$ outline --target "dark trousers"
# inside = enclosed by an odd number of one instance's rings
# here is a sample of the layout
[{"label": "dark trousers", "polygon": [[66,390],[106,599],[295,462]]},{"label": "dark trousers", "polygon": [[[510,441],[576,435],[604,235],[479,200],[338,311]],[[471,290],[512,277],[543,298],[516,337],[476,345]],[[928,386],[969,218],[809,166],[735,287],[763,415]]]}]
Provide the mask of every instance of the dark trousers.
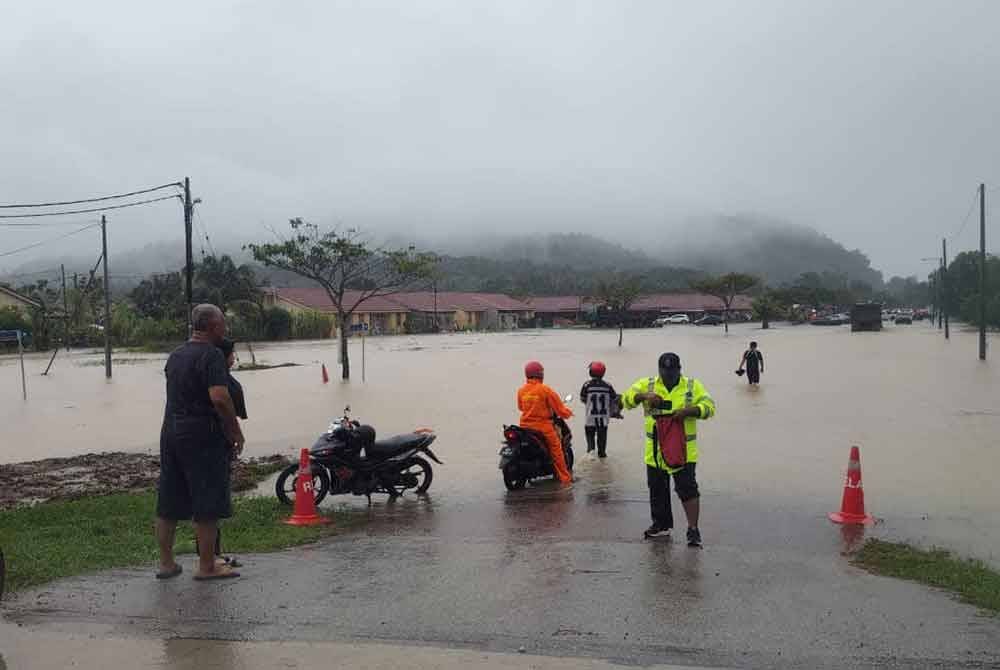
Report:
[{"label": "dark trousers", "polygon": [[[653,522],[662,528],[669,529],[674,527],[671,505],[671,497],[669,488],[671,475],[664,470],[647,465],[647,482],[649,490],[651,515]],[[695,463],[688,463],[683,469],[674,474],[675,488],[680,499],[684,501],[699,497],[699,493],[695,475]]]},{"label": "dark trousers", "polygon": [[598,455],[602,457],[606,455],[607,438],[608,430],[608,426],[585,426],[585,432],[588,452],[593,451],[595,447],[595,440],[597,445]]},{"label": "dark trousers", "polygon": [[760,372],[758,368],[748,367],[747,370],[747,379],[749,384],[759,384],[760,380]]}]

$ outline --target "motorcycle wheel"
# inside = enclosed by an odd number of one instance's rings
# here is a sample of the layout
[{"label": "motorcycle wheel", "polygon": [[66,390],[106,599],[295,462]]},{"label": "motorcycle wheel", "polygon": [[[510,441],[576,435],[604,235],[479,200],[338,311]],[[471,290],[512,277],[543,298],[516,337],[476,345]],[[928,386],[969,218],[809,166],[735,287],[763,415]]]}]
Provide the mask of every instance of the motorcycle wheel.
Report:
[{"label": "motorcycle wheel", "polygon": [[575,459],[574,454],[572,447],[567,445],[563,447],[564,457],[566,464],[568,470],[572,472]]},{"label": "motorcycle wheel", "polygon": [[400,470],[399,475],[401,479],[413,477],[417,483],[412,486],[408,486],[405,480],[403,484],[403,491],[411,488],[415,488],[417,494],[424,494],[429,488],[433,479],[433,470],[431,465],[424,458],[414,457],[406,461]]},{"label": "motorcycle wheel", "polygon": [[[280,473],[275,485],[275,492],[278,499],[285,505],[293,505],[295,498],[295,485],[299,467],[297,464],[288,467]],[[325,498],[330,489],[329,475],[322,466],[312,465],[314,500],[317,505]]]},{"label": "motorcycle wheel", "polygon": [[512,491],[515,490],[523,489],[527,482],[527,477],[520,476],[519,468],[514,464],[508,464],[502,471],[504,483],[507,489]]}]

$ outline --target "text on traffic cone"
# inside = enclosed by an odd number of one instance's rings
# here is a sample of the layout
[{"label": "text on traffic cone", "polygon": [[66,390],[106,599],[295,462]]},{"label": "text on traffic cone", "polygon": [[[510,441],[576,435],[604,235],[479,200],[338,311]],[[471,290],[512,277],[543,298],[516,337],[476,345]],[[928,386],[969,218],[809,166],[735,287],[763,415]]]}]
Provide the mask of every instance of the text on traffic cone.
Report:
[{"label": "text on traffic cone", "polygon": [[850,456],[845,480],[841,507],[840,511],[829,514],[829,518],[836,523],[849,524],[869,524],[874,523],[874,519],[866,514],[865,510],[859,447],[853,446],[850,452]]},{"label": "text on traffic cone", "polygon": [[315,525],[329,523],[330,519],[318,515],[314,497],[314,488],[309,453],[309,449],[303,448],[300,454],[300,464],[295,486],[294,514],[284,523],[300,526]]}]

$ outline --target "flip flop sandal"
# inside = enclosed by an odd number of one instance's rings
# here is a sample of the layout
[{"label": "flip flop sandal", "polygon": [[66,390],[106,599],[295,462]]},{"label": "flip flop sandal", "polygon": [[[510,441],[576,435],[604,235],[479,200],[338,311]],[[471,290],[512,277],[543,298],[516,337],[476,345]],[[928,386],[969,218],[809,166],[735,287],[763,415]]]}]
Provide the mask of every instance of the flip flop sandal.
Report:
[{"label": "flip flop sandal", "polygon": [[183,570],[182,566],[178,563],[173,570],[167,571],[163,571],[157,572],[155,576],[157,580],[166,580],[174,578],[182,574]]},{"label": "flip flop sandal", "polygon": [[192,578],[196,581],[207,581],[231,579],[240,577],[240,573],[233,570],[223,571],[224,572],[217,571],[207,575],[196,575]]}]

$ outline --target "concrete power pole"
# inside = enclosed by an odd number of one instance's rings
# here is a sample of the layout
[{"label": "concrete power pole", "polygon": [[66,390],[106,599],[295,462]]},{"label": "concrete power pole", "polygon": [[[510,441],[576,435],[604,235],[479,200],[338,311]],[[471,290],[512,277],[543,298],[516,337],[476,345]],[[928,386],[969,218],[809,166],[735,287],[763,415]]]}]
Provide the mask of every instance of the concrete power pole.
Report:
[{"label": "concrete power pole", "polygon": [[[942,283],[942,290],[945,295],[945,300],[947,300],[946,286],[944,285],[947,272],[947,257],[946,238],[942,238],[942,275],[941,279]],[[946,340],[950,339],[949,322],[949,316],[946,308],[943,315],[944,322],[944,332]]]},{"label": "concrete power pole", "polygon": [[184,183],[184,205],[185,244],[186,262],[185,270],[186,280],[186,297],[188,321],[188,328],[189,336],[192,331],[191,314],[193,307],[193,263],[192,240],[192,223],[193,207],[190,186],[190,179],[185,176]]},{"label": "concrete power pole", "polygon": [[64,264],[61,264],[61,277],[64,311],[64,339],[63,346],[68,352],[69,348],[69,326],[70,328],[68,306],[67,289],[65,268]]},{"label": "concrete power pole", "polygon": [[101,223],[102,239],[102,249],[104,284],[105,319],[104,326],[105,354],[105,360],[106,378],[110,379],[112,377],[111,346],[111,304],[109,278],[108,256],[106,222],[106,216],[102,215]]},{"label": "concrete power pole", "polygon": [[985,228],[985,184],[981,183],[980,188],[980,256],[979,289],[979,360],[986,360],[986,300],[985,285],[986,263]]}]

